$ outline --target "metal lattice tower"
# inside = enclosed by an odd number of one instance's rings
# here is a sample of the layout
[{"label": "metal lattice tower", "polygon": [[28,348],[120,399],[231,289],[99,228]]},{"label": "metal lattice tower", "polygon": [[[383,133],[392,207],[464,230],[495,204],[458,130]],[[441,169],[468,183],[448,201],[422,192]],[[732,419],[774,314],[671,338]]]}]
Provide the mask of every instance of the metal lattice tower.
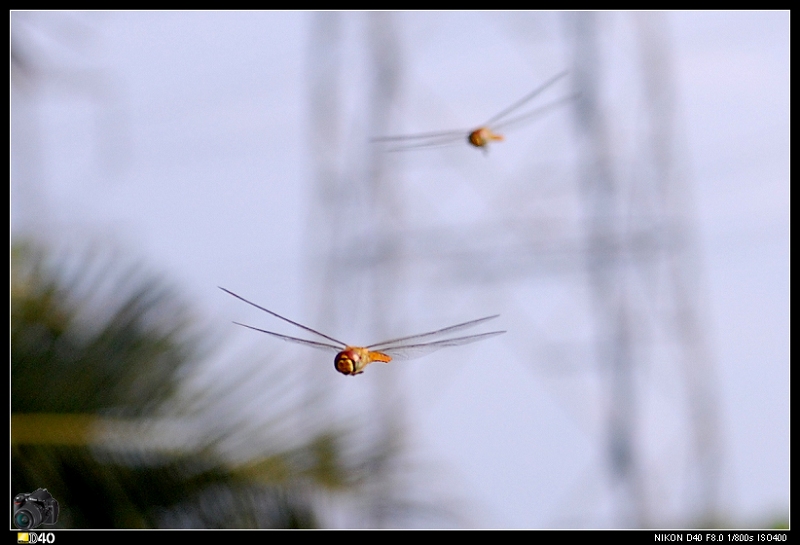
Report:
[{"label": "metal lattice tower", "polygon": [[[330,326],[359,324],[360,328],[378,337],[402,319],[401,306],[395,304],[402,273],[400,268],[374,268],[376,262],[397,261],[397,232],[402,221],[402,205],[395,198],[392,181],[393,175],[387,167],[387,157],[358,137],[355,144],[345,136],[349,128],[344,126],[344,106],[349,98],[345,80],[348,76],[343,57],[354,39],[348,30],[364,41],[363,51],[368,52],[364,62],[372,76],[360,99],[365,106],[360,122],[366,126],[365,133],[378,134],[385,131],[397,92],[400,69],[399,52],[392,13],[367,13],[355,20],[335,13],[315,13],[312,35],[311,69],[312,151],[314,159],[314,200],[311,225],[311,270],[316,275],[314,303],[322,312],[321,322]],[[382,376],[364,401],[377,442],[391,446],[401,439],[404,426],[399,392],[389,376]],[[369,508],[365,510],[366,526],[383,527],[391,524],[385,509],[401,483],[395,482],[390,467],[374,467],[373,471],[387,480],[369,491]],[[355,241],[361,241],[354,256],[346,252]],[[377,459],[376,464],[392,463],[393,457]],[[310,395],[323,395],[323,387]],[[356,22],[356,28],[346,26]]]},{"label": "metal lattice tower", "polygon": [[[423,264],[454,286],[518,286],[546,279],[587,295],[583,307],[591,339],[574,338],[575,347],[586,345],[584,372],[598,374],[602,436],[601,501],[611,506],[605,524],[626,528],[665,524],[700,525],[713,522],[716,512],[721,454],[711,354],[705,338],[698,251],[694,233],[688,177],[683,162],[665,23],[658,14],[630,15],[636,46],[627,52],[628,62],[638,65],[636,84],[637,101],[625,105],[630,119],[617,120],[606,90],[613,71],[603,49],[609,40],[598,14],[580,13],[566,15],[563,43],[571,59],[570,74],[578,99],[565,110],[574,122],[574,201],[579,209],[571,227],[540,228],[547,221],[532,215],[509,223],[500,209],[491,223],[465,223],[461,228],[419,229],[402,223],[404,196],[391,180],[393,157],[369,151],[352,159],[359,167],[337,165],[334,151],[349,157],[340,128],[333,134],[325,124],[336,117],[337,86],[329,66],[319,66],[312,92],[320,119],[316,137],[325,150],[317,153],[317,208],[326,227],[314,233],[317,253],[326,256],[323,308],[335,314],[344,301],[357,301],[369,310],[369,322],[382,330],[392,307],[391,320],[397,320],[399,289],[439,289],[403,269],[410,263]],[[399,31],[389,14],[370,15],[369,70],[376,75],[366,99],[368,134],[385,134],[400,71],[395,33]],[[651,470],[663,453],[651,445],[660,425],[656,410],[667,410],[685,443],[669,447],[682,462],[666,470],[670,497],[682,505],[670,511],[660,499]],[[673,407],[655,409],[651,399],[661,386],[645,379],[658,365],[669,369],[681,386]],[[384,401],[398,398],[388,383],[375,393],[376,414],[383,414],[378,426],[389,430],[403,427],[399,400],[390,410]],[[634,150],[617,148],[620,130],[635,131]],[[341,45],[319,43],[318,58],[332,60]],[[592,525],[597,518],[591,514],[570,518],[570,523]],[[320,14],[317,21],[338,20],[338,14]],[[579,512],[593,507],[569,505],[565,509]],[[358,217],[356,224],[338,221],[343,217]],[[316,32],[317,41],[332,33]],[[498,196],[507,188],[497,183]]]}]

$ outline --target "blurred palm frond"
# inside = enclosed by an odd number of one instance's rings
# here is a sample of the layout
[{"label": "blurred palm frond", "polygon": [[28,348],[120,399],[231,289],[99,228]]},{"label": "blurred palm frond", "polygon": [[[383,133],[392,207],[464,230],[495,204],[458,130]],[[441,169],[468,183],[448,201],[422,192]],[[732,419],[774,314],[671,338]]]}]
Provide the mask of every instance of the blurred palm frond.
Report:
[{"label": "blurred palm frond", "polygon": [[[335,426],[310,421],[315,417],[286,397],[293,381],[286,377],[285,366],[257,366],[274,406],[262,408],[267,417],[254,426],[241,411],[242,388],[256,379],[248,369],[229,385],[228,393],[210,392],[182,400],[179,393],[182,380],[200,360],[208,341],[174,291],[136,267],[126,267],[102,252],[92,251],[58,256],[28,241],[11,245],[11,410],[12,490],[17,494],[45,486],[61,504],[58,526],[105,528],[185,527],[241,528],[246,527],[317,527],[320,523],[314,499],[322,493],[353,491],[378,475],[370,471],[397,451],[384,445],[362,445],[354,450],[346,446],[348,433]],[[238,460],[227,455],[244,445],[254,452]],[[288,433],[280,427],[291,413],[297,426]]]}]

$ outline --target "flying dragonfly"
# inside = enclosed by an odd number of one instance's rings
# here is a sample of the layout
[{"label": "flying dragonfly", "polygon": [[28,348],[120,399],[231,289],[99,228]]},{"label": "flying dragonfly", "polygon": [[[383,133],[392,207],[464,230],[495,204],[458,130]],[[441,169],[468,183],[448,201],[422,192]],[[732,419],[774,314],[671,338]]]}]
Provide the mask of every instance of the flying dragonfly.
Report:
[{"label": "flying dragonfly", "polygon": [[291,320],[246,299],[224,288],[219,289],[271,315],[330,342],[324,342],[299,338],[285,335],[237,322],[235,324],[264,333],[283,340],[330,352],[336,353],[334,364],[336,370],[343,374],[354,376],[362,373],[367,365],[374,362],[388,363],[394,360],[407,360],[423,356],[442,348],[467,344],[505,333],[505,331],[495,331],[458,337],[441,338],[499,317],[499,315],[488,316],[430,332],[402,337],[380,342],[363,347],[350,345],[318,331]]},{"label": "flying dragonfly", "polygon": [[458,141],[466,136],[467,142],[474,147],[481,148],[486,153],[490,142],[504,140],[504,136],[494,131],[506,129],[543,114],[547,111],[568,101],[574,99],[578,95],[571,95],[561,98],[530,111],[513,117],[507,117],[564,77],[569,72],[565,71],[556,75],[513,104],[504,109],[477,128],[424,133],[410,135],[390,136],[373,138],[371,142],[383,142],[398,143],[387,151],[399,151],[448,145]]}]

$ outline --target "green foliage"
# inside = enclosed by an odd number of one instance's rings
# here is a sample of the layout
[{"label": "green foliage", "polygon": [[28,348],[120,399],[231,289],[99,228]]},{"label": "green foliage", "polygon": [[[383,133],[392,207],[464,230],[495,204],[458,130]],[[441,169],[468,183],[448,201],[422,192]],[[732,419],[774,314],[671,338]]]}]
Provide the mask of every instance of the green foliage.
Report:
[{"label": "green foliage", "polygon": [[12,249],[11,286],[11,413],[45,412],[50,413],[92,413],[102,411],[122,412],[129,416],[150,413],[174,393],[181,368],[193,361],[196,344],[189,333],[190,321],[188,312],[169,289],[156,279],[145,277],[135,266],[119,271],[118,265],[99,255],[71,256],[56,259],[30,244],[16,244]]},{"label": "green foliage", "polygon": [[[192,443],[172,439],[163,423],[187,429],[214,412],[215,399],[202,399],[191,412],[175,400],[181,379],[199,360],[201,335],[193,327],[189,312],[171,290],[136,267],[122,268],[119,263],[95,252],[57,258],[30,244],[17,244],[12,247],[11,301],[12,489],[14,494],[46,487],[61,505],[58,527],[111,528],[186,527],[239,528],[247,527],[308,528],[319,525],[312,501],[321,490],[344,490],[357,486],[364,476],[357,464],[349,466],[342,464],[340,433],[330,429],[310,434],[304,443],[285,448],[269,429],[259,430],[263,443],[277,445],[270,454],[234,463],[224,458],[219,447],[234,433],[200,428]],[[276,409],[273,421],[281,421],[286,416]],[[286,391],[286,385],[276,379],[269,382]],[[303,410],[289,405],[284,412]]]}]

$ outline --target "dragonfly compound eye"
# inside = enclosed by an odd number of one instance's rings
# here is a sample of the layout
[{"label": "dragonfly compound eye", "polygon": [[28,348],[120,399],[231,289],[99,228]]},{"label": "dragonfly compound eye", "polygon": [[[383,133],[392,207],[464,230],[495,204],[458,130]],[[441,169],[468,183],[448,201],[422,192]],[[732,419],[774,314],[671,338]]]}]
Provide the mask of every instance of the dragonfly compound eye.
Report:
[{"label": "dragonfly compound eye", "polygon": [[348,375],[354,374],[355,368],[355,364],[352,358],[348,354],[341,352],[336,356],[335,361],[335,366],[336,370],[343,374]]},{"label": "dragonfly compound eye", "polygon": [[486,145],[487,141],[485,134],[485,129],[479,129],[472,132],[468,135],[468,142],[472,145],[476,147],[482,147]]}]

